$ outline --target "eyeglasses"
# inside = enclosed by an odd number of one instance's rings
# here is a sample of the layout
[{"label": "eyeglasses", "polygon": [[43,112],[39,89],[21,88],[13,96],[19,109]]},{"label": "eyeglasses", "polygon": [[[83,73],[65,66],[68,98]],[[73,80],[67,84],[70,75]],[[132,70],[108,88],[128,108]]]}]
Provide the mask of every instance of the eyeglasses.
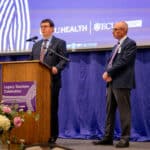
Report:
[{"label": "eyeglasses", "polygon": [[122,28],[114,28],[111,30],[116,31],[125,30]]},{"label": "eyeglasses", "polygon": [[51,26],[42,25],[44,26],[40,26],[40,28],[49,28]]}]

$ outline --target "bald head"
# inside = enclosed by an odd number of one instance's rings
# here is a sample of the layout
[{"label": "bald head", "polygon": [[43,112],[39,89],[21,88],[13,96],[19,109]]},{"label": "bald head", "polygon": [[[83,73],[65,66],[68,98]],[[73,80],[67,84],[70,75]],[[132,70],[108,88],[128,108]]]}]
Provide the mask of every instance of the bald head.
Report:
[{"label": "bald head", "polygon": [[121,21],[116,23],[115,22],[114,27],[122,28],[127,34],[128,30],[128,25],[125,21]]},{"label": "bald head", "polygon": [[120,40],[122,38],[126,35],[127,35],[128,29],[128,25],[125,21],[121,21],[114,24],[113,32],[113,36],[117,39]]}]

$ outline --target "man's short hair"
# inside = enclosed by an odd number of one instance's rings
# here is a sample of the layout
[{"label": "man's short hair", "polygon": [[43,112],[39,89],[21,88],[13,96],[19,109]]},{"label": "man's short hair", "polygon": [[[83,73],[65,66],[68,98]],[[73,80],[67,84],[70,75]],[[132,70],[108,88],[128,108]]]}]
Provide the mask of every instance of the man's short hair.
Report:
[{"label": "man's short hair", "polygon": [[44,19],[41,21],[41,25],[43,23],[49,23],[50,27],[54,27],[55,26],[53,21],[50,19]]}]

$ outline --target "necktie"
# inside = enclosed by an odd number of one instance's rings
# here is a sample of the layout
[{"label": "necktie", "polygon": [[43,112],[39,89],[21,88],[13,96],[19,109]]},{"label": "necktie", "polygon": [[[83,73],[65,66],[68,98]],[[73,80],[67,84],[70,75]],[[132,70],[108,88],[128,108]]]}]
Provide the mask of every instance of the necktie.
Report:
[{"label": "necktie", "polygon": [[40,54],[40,61],[43,62],[46,51],[47,47],[46,46],[48,40],[46,39],[44,40],[43,41]]},{"label": "necktie", "polygon": [[108,68],[111,68],[112,66],[113,61],[119,49],[120,45],[120,43],[118,42],[116,47],[109,62],[108,64]]}]

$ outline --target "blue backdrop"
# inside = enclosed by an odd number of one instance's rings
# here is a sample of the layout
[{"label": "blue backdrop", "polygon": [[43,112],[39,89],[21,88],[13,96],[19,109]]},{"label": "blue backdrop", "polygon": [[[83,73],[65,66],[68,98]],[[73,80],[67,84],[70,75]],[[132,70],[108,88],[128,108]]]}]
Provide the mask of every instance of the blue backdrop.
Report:
[{"label": "blue backdrop", "polygon": [[[105,99],[106,85],[101,76],[104,71],[106,61],[110,53],[108,50],[104,52],[97,52],[75,53],[70,53],[69,56],[71,60],[69,64],[62,73],[62,88],[60,94],[59,112],[60,130],[60,137],[69,138],[82,138],[86,139],[93,138],[102,137],[104,133],[105,119],[106,114],[105,113],[106,102]],[[150,95],[149,91],[150,87],[150,49],[141,49],[137,51],[136,66],[136,89],[132,91],[131,101],[132,111],[132,121],[131,140],[136,141],[146,141],[150,140]],[[0,61],[7,61],[26,60],[28,56],[24,55],[25,56],[0,56]],[[119,124],[118,114],[117,114],[115,131],[114,135],[117,139],[120,135],[120,122]]]}]

